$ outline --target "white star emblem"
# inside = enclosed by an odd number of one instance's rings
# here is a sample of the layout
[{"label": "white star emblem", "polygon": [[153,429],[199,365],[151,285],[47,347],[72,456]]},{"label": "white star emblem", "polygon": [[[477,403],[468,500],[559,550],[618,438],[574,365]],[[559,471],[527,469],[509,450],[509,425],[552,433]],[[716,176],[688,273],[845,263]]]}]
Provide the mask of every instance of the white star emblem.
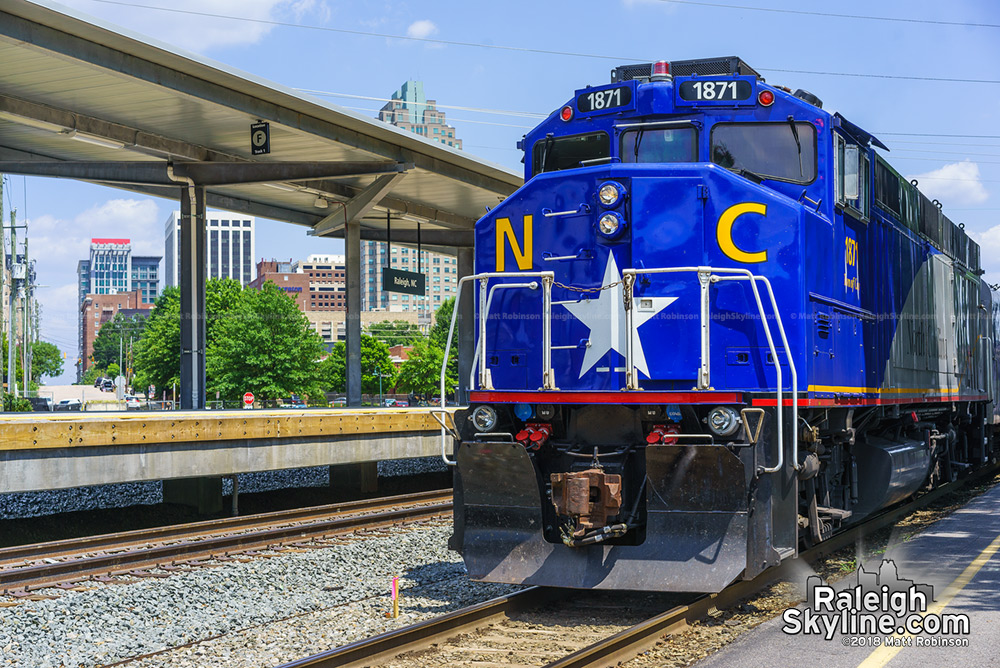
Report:
[{"label": "white star emblem", "polygon": [[[626,320],[623,299],[623,287],[620,282],[621,276],[613,255],[610,251],[602,285],[618,282],[615,287],[599,292],[599,298],[561,304],[576,318],[589,328],[589,345],[586,350],[580,373],[581,378],[612,349],[624,357],[626,353]],[[642,297],[642,309],[633,303],[633,360],[636,368],[648,378],[649,373],[638,329],[677,299],[676,297]]]}]

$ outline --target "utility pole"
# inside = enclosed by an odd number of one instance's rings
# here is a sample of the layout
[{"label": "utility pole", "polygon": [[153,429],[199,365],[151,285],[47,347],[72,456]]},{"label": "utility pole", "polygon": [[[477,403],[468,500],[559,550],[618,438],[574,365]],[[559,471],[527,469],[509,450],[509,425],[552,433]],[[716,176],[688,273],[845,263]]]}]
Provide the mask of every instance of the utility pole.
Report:
[{"label": "utility pole", "polygon": [[[4,179],[3,174],[0,174],[0,336],[5,333],[5,321],[3,317],[4,303],[3,294],[7,262],[6,261],[6,231],[3,227],[3,183]],[[4,362],[0,353],[0,383],[2,383]],[[2,401],[2,396],[0,396],[0,410],[3,410]],[[8,347],[10,339],[9,333],[6,337]]]},{"label": "utility pole", "polygon": [[11,210],[10,215],[10,228],[11,248],[10,259],[11,281],[9,292],[8,339],[7,392],[13,395],[17,395],[15,359],[14,353],[15,317],[16,278],[15,273],[16,259],[16,238],[15,211]]},{"label": "utility pole", "polygon": [[25,274],[22,291],[22,314],[23,318],[22,331],[22,357],[23,395],[26,399],[29,394],[29,379],[31,359],[30,346],[31,337],[29,331],[31,303],[30,288],[30,267],[28,259],[28,238],[26,229],[25,233],[23,266]]}]

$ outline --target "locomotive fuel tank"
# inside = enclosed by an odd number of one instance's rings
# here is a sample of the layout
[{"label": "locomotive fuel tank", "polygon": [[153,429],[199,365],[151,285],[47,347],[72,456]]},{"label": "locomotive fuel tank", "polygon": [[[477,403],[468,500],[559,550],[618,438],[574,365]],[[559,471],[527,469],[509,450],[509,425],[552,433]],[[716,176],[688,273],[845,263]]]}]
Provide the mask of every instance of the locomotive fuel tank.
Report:
[{"label": "locomotive fuel tank", "polygon": [[931,465],[931,452],[927,440],[907,439],[895,441],[868,435],[863,441],[859,440],[854,447],[854,454],[858,475],[858,502],[853,511],[853,519],[860,519],[880,509],[901,501],[919,490],[927,480]]}]

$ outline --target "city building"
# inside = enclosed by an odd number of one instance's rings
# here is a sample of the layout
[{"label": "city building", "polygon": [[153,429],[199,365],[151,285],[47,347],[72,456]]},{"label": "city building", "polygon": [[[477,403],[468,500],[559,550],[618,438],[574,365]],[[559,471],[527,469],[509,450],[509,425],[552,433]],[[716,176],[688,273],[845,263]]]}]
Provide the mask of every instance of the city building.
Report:
[{"label": "city building", "polygon": [[422,82],[409,80],[405,82],[397,92],[393,93],[390,101],[385,104],[379,112],[378,119],[422,136],[427,139],[460,149],[462,148],[462,140],[455,138],[455,128],[445,123],[445,112],[436,109],[436,101],[426,99]]},{"label": "city building", "polygon": [[[85,321],[82,309],[87,298],[91,296],[119,295],[125,293],[134,293],[142,304],[152,305],[160,294],[159,277],[160,256],[137,256],[132,253],[131,240],[126,238],[92,238],[90,246],[88,259],[78,261],[78,299],[81,310],[78,316],[78,346],[81,362],[78,367],[78,381],[86,369],[90,352],[85,353],[87,336],[92,341],[96,333],[88,334],[92,323]],[[137,305],[129,308],[144,308]]]},{"label": "city building", "polygon": [[267,261],[262,260],[256,264],[256,278],[250,282],[248,288],[259,289],[267,282],[271,282],[294,298],[299,309],[304,312],[310,309],[309,295],[310,291],[310,285],[309,278],[304,274],[294,271],[292,261],[280,262],[275,260]]},{"label": "city building", "polygon": [[[346,311],[323,312],[317,311],[306,311],[305,314],[310,324],[310,328],[321,336],[328,351],[337,341],[346,341]],[[403,321],[414,325],[421,326],[417,312],[399,313],[392,313],[385,311],[362,311],[361,316],[362,331],[366,331],[374,324],[389,321]]]},{"label": "city building", "polygon": [[147,316],[153,305],[145,301],[140,288],[131,291],[124,291],[113,294],[87,294],[81,301],[79,313],[80,323],[80,353],[81,362],[79,372],[80,378],[92,366],[93,344],[104,324],[114,318],[119,312],[127,316]]},{"label": "city building", "polygon": [[345,257],[341,255],[315,255],[309,255],[305,261],[300,261],[293,264],[292,270],[308,277],[309,287],[309,302],[307,310],[312,311],[342,311],[346,309],[345,273]]},{"label": "city building", "polygon": [[[451,256],[394,245],[387,252],[387,243],[363,240],[362,245],[362,310],[383,310],[396,313],[416,311],[422,315],[418,323],[423,327],[428,327],[434,312],[444,301],[456,294],[458,282],[457,258]],[[384,291],[382,287],[382,270],[386,267],[425,274],[426,295],[420,296]]]},{"label": "city building", "polygon": [[[206,280],[214,278],[234,278],[246,287],[252,280],[256,255],[255,238],[255,217],[243,214],[211,211],[206,214]],[[165,222],[165,258],[164,273],[166,286],[177,286],[180,282],[180,211],[173,211]]]}]

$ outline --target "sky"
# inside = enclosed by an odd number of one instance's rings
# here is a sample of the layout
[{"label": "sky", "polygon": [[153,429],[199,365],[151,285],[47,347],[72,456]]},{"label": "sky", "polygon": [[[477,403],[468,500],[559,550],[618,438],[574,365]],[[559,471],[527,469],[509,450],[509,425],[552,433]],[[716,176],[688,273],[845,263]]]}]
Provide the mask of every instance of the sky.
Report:
[{"label": "sky", "polygon": [[[918,179],[922,192],[943,202],[944,212],[980,242],[987,281],[1000,284],[1000,82],[1000,4],[994,0],[898,0],[804,3],[794,0],[579,0],[567,2],[509,0],[502,2],[363,0],[66,0],[66,7],[372,117],[405,80],[422,80],[426,94],[444,110],[466,152],[517,171],[521,170],[517,140],[551,111],[562,106],[580,88],[609,82],[610,69],[624,63],[739,55],[771,83],[808,90],[823,100],[826,111],[837,111],[881,139],[891,149],[886,158],[905,176]],[[76,263],[87,256],[91,237],[129,237],[136,253],[163,255],[163,224],[176,202],[71,181],[13,176],[5,183],[4,208],[15,207],[19,221],[28,221],[31,253],[37,260],[42,337],[68,353],[65,374],[49,383],[72,382],[77,338]],[[302,227],[258,219],[257,249],[271,257],[300,259],[311,253],[342,253],[342,241],[307,237]]]}]

